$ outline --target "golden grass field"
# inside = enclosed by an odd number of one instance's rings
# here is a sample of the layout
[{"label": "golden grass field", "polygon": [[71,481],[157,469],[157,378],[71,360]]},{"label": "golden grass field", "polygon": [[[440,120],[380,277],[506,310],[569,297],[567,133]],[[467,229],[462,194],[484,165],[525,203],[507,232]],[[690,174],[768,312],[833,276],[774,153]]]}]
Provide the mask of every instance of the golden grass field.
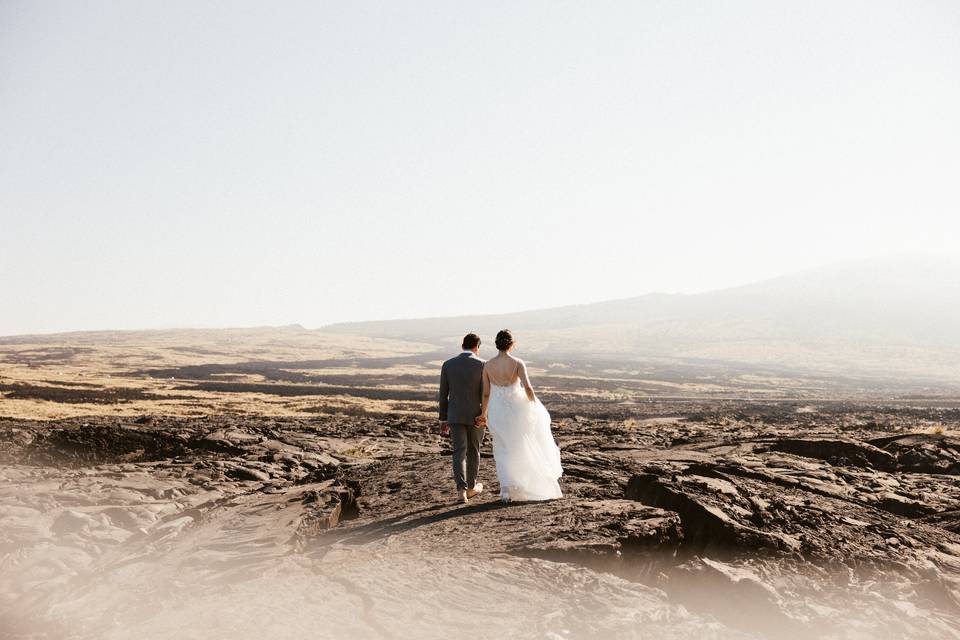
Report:
[{"label": "golden grass field", "polygon": [[[444,345],[313,331],[294,326],[274,328],[98,332],[0,338],[0,416],[44,420],[97,415],[133,416],[154,415],[193,417],[220,414],[305,417],[324,413],[433,415],[439,367],[443,359],[458,352],[458,344]],[[565,356],[548,351],[517,354],[527,359],[536,387],[556,410],[565,406],[596,414],[609,414],[653,398],[809,400],[866,397],[890,399],[946,399],[944,390],[905,385],[900,389],[873,387],[869,381],[798,374],[775,369],[751,368],[701,360],[691,364],[682,360]],[[493,356],[489,348],[480,355]]]},{"label": "golden grass field", "polygon": [[[230,366],[239,362],[272,367],[282,375],[284,362],[307,363],[307,368],[296,369],[302,377],[318,374],[350,376],[357,368],[348,364],[356,360],[386,360],[415,356],[430,350],[428,346],[381,339],[320,334],[294,328],[284,329],[188,330],[134,332],[95,332],[9,339],[0,345],[0,415],[44,420],[90,415],[144,415],[200,416],[216,413],[237,413],[285,416],[315,412],[319,403],[315,396],[279,396],[271,393],[211,391],[200,389],[183,390],[184,378],[155,374],[159,370],[178,370],[194,366]],[[324,407],[348,409],[356,406],[396,410],[382,402],[333,393],[322,397]],[[234,371],[210,374],[210,381],[241,383],[271,383],[265,375],[255,372]],[[364,373],[388,375],[428,375],[434,372],[414,364],[388,364],[382,368],[364,368]]]}]

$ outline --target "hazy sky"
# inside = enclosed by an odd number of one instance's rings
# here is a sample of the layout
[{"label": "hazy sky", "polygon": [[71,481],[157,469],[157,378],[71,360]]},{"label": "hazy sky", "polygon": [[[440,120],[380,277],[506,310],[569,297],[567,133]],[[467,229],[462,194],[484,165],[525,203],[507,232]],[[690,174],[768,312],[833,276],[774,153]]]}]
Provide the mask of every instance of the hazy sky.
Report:
[{"label": "hazy sky", "polygon": [[509,311],[667,291],[690,292],[740,284],[829,262],[909,250],[960,251],[960,2],[770,2],[202,2],[0,1],[0,334],[82,329],[303,323],[310,328],[334,321]]}]

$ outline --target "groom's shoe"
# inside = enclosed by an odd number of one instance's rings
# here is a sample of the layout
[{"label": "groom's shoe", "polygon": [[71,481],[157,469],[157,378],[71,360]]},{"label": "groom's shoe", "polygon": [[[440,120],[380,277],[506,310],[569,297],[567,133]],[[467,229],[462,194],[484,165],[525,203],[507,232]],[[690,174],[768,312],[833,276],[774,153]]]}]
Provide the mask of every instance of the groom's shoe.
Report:
[{"label": "groom's shoe", "polygon": [[462,489],[458,491],[458,500],[463,503],[466,504],[468,501],[468,492],[466,489]]},{"label": "groom's shoe", "polygon": [[466,491],[466,498],[468,499],[480,494],[483,490],[484,486],[482,482],[476,482],[474,488]]}]

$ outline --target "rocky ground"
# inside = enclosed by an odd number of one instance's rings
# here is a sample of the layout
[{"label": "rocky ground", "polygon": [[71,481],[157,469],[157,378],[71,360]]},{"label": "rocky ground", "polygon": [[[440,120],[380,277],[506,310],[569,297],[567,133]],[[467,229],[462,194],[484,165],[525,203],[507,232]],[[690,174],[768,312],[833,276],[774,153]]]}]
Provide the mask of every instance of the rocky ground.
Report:
[{"label": "rocky ground", "polygon": [[[556,407],[554,431],[563,453],[565,498],[551,503],[499,503],[492,458],[484,457],[481,472],[489,490],[466,505],[454,503],[448,446],[427,418],[330,415],[305,418],[206,417],[79,418],[54,422],[0,419],[0,625],[14,638],[104,637],[139,609],[126,601],[121,613],[103,594],[105,575],[117,589],[130,567],[150,561],[178,575],[202,565],[191,581],[234,588],[293,559],[324,564],[362,550],[410,549],[427,558],[524,558],[530,568],[565,562],[657,594],[674,615],[664,629],[680,624],[677,611],[699,616],[701,637],[960,637],[960,408],[939,406],[891,406],[832,403],[673,402],[662,400],[601,417],[578,414],[575,407]],[[377,603],[362,599],[370,636],[393,637],[389,624],[376,616]],[[596,632],[603,622],[568,621],[562,632],[534,628],[529,637],[571,634],[580,623]]]}]

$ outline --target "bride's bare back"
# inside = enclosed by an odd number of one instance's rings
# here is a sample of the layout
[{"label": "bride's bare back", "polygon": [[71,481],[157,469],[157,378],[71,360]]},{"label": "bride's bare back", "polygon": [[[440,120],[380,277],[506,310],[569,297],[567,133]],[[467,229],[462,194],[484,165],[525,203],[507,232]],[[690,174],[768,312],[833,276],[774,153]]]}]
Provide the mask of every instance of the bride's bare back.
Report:
[{"label": "bride's bare back", "polygon": [[485,363],[484,373],[490,380],[494,384],[501,386],[511,386],[516,382],[520,374],[521,361],[507,353],[501,352],[495,357]]},{"label": "bride's bare back", "polygon": [[535,400],[535,395],[527,373],[525,363],[521,360],[504,351],[500,351],[498,355],[485,363],[483,373],[483,404],[482,415],[486,416],[486,408],[489,397],[491,384],[502,386],[511,386],[519,379],[530,401]]}]

